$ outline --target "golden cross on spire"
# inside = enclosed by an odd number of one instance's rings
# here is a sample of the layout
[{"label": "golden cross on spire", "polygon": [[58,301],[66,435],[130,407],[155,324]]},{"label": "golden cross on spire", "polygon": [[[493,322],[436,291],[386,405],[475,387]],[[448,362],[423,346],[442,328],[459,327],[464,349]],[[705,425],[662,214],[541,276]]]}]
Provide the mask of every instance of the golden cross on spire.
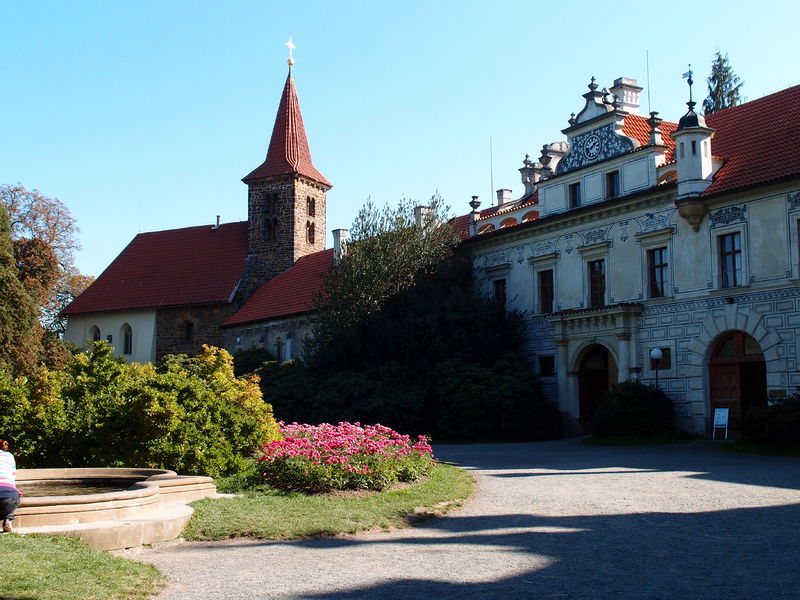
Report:
[{"label": "golden cross on spire", "polygon": [[284,44],[288,47],[289,51],[289,58],[287,62],[290,67],[293,66],[294,63],[292,55],[292,51],[297,47],[293,44],[292,39],[290,35],[289,41]]}]

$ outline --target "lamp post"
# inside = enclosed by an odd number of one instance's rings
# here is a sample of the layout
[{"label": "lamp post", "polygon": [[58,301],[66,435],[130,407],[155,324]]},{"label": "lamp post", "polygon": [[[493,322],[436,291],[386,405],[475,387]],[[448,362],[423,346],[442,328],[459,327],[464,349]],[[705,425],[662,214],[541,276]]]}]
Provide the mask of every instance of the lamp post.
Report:
[{"label": "lamp post", "polygon": [[657,389],[659,386],[658,380],[659,370],[659,365],[662,358],[663,354],[660,348],[654,348],[650,350],[649,356],[655,365],[656,375],[656,380],[655,385]]}]

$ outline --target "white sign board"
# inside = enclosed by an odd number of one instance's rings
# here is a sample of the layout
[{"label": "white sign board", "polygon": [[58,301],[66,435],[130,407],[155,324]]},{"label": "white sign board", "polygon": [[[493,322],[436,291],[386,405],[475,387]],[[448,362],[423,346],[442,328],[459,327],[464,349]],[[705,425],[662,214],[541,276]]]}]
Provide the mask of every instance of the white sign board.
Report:
[{"label": "white sign board", "polygon": [[716,408],[714,412],[714,421],[713,434],[712,439],[716,439],[716,433],[717,429],[725,429],[725,438],[727,441],[728,431],[728,426],[729,408]]}]

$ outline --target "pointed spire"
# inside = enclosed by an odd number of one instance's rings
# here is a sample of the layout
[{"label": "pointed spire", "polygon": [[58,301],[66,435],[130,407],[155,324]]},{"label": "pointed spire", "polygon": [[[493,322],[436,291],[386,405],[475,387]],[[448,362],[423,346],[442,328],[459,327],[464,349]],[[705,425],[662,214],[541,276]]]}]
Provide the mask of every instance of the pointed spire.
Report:
[{"label": "pointed spire", "polygon": [[291,72],[291,64],[290,71],[287,77],[277,114],[268,151],[265,161],[242,180],[247,183],[255,179],[270,176],[296,173],[312,179],[329,188],[333,186],[313,165],[307,139],[297,94]]}]

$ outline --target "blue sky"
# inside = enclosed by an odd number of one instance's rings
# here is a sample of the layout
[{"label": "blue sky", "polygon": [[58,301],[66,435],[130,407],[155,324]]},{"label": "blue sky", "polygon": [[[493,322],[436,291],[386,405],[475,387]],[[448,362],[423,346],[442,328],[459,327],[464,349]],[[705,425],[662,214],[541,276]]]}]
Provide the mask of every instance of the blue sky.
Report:
[{"label": "blue sky", "polygon": [[[594,75],[602,88],[621,76],[635,78],[646,88],[649,52],[650,104],[664,119],[677,120],[685,110],[687,87],[681,75],[692,62],[700,100],[714,51],[728,52],[735,71],[745,82],[742,93],[751,100],[799,83],[796,25],[800,10],[795,3],[765,0],[742,12],[731,2],[636,3],[496,1],[247,1],[113,1],[109,2],[0,2],[0,67],[6,86],[0,97],[0,183],[18,183],[63,200],[79,223],[82,249],[76,262],[83,273],[98,275],[136,233],[209,223],[220,213],[224,223],[246,219],[246,186],[239,180],[263,161],[287,70],[285,42],[291,35],[296,45],[294,74],[315,165],[335,185],[328,196],[328,229],[348,227],[368,196],[381,205],[409,196],[422,203],[438,190],[455,213],[467,213],[470,196],[476,193],[487,207],[492,201],[489,142],[492,137],[494,188],[509,187],[517,198],[523,189],[517,171],[526,152],[536,159],[543,144],[561,139],[570,113],[579,111],[589,78]],[[643,112],[647,112],[647,89],[642,94]]]}]

